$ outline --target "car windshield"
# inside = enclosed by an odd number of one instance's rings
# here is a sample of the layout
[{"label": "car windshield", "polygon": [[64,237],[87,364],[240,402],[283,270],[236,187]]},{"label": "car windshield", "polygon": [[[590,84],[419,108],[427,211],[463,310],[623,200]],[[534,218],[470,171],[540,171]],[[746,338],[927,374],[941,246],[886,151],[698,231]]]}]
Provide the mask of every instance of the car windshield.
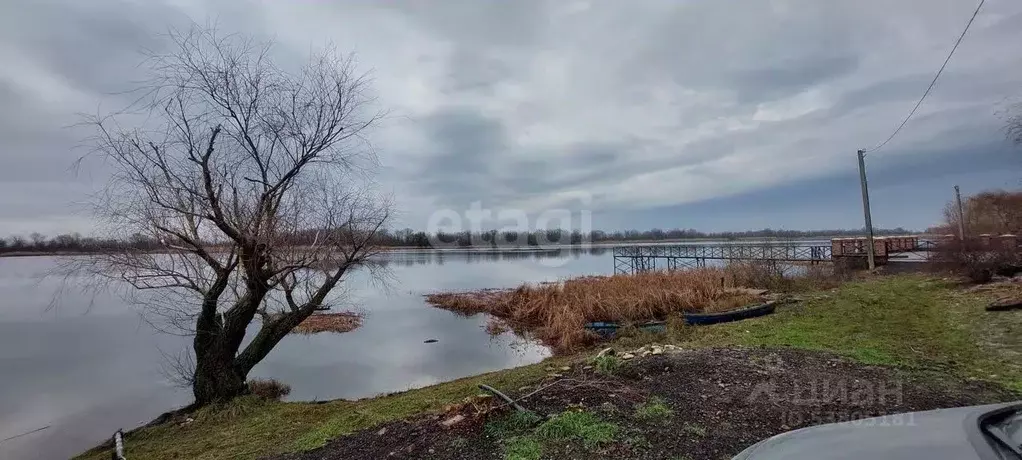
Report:
[{"label": "car windshield", "polygon": [[1020,458],[1022,458],[1022,407],[1016,407],[1005,414],[999,414],[985,421],[983,428],[984,432],[995,440],[1001,445]]},{"label": "car windshield", "polygon": [[1016,446],[1022,446],[1022,408],[1017,408],[1010,416],[1000,423],[1002,430],[1009,439],[1011,439]]}]

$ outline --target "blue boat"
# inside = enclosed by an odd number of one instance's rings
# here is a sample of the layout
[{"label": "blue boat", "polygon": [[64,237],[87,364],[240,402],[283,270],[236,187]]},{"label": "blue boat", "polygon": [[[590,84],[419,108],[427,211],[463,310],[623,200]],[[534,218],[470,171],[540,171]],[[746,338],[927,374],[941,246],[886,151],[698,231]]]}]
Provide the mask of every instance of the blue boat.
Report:
[{"label": "blue boat", "polygon": [[[683,316],[686,323],[690,325],[708,325],[728,322],[757,317],[773,313],[776,305],[774,301],[761,304],[749,306],[734,310],[724,312],[708,313],[684,313]],[[591,322],[584,325],[585,328],[596,333],[605,339],[611,339],[615,337],[620,329],[628,325],[614,322]],[[652,321],[633,325],[640,330],[655,333],[662,333],[666,332],[667,325],[666,321]]]},{"label": "blue boat", "polygon": [[[595,332],[603,338],[607,339],[614,338],[620,329],[627,326],[619,323],[611,322],[591,322],[584,325],[587,330]],[[666,321],[652,321],[633,325],[640,330],[653,333],[665,333],[667,326]]]},{"label": "blue boat", "polygon": [[686,313],[683,315],[687,324],[692,325],[708,325],[734,321],[767,315],[775,311],[775,302],[767,302],[762,304],[750,306],[730,311],[715,313]]}]

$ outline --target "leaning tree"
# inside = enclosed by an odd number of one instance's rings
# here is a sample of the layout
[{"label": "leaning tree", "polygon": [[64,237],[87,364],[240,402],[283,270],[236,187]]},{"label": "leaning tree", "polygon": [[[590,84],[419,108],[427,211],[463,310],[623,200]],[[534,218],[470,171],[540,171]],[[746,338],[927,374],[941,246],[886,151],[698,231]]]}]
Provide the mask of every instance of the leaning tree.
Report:
[{"label": "leaning tree", "polygon": [[[375,252],[374,242],[388,215],[387,203],[373,192],[369,175],[376,160],[364,137],[380,116],[372,108],[364,75],[356,74],[352,59],[328,50],[291,70],[273,63],[273,46],[237,35],[220,35],[216,30],[195,28],[189,31],[170,33],[171,51],[150,53],[143,64],[150,76],[138,89],[129,110],[89,118],[87,124],[93,128],[92,153],[104,159],[114,171],[108,190],[101,194],[96,207],[114,232],[159,243],[157,251],[134,248],[107,251],[71,262],[77,273],[122,286],[157,325],[179,327],[193,337],[187,377],[198,405],[227,400],[246,392],[246,376],[295,326],[337,298],[337,289],[356,268],[364,265]],[[250,327],[255,335],[245,342]]]}]

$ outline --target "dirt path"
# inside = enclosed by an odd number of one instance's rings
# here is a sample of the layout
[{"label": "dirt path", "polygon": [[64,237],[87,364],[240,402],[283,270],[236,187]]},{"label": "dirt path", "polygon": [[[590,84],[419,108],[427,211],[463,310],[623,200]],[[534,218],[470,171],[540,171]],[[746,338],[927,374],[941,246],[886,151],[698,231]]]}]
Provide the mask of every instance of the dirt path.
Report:
[{"label": "dirt path", "polygon": [[[454,409],[447,414],[396,422],[336,439],[318,450],[276,458],[301,460],[365,458],[440,459],[619,459],[726,459],[763,438],[804,426],[895,413],[1013,400],[1020,397],[990,384],[963,381],[940,375],[913,373],[890,368],[860,365],[834,355],[789,349],[710,349],[657,355],[627,362],[611,375],[598,374],[592,369],[575,368],[545,382],[546,388],[521,402],[525,407],[545,418],[522,425],[504,409],[480,415],[472,405]],[[461,414],[464,420],[448,428],[440,423]],[[520,396],[536,391],[537,387],[509,391]]]}]

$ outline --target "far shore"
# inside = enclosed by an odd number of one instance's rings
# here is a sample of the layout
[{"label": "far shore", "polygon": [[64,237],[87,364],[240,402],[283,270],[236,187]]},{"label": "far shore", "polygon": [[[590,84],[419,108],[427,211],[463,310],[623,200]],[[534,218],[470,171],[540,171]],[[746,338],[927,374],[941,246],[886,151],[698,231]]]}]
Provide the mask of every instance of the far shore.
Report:
[{"label": "far shore", "polygon": [[[381,251],[448,251],[453,250],[486,252],[487,251],[531,251],[582,248],[593,248],[610,249],[616,247],[640,245],[697,242],[715,242],[730,243],[753,242],[772,242],[826,240],[842,236],[824,236],[797,238],[777,237],[746,237],[730,239],[725,239],[708,237],[675,239],[606,241],[576,244],[517,245],[499,245],[457,246],[453,244],[448,247],[441,248],[410,246],[385,246],[380,248]],[[12,251],[10,252],[0,252],[0,257],[65,256],[70,256],[94,254],[100,251]],[[928,238],[934,236],[927,234],[918,234],[919,237]],[[170,252],[161,250],[153,250],[152,253]]]}]

